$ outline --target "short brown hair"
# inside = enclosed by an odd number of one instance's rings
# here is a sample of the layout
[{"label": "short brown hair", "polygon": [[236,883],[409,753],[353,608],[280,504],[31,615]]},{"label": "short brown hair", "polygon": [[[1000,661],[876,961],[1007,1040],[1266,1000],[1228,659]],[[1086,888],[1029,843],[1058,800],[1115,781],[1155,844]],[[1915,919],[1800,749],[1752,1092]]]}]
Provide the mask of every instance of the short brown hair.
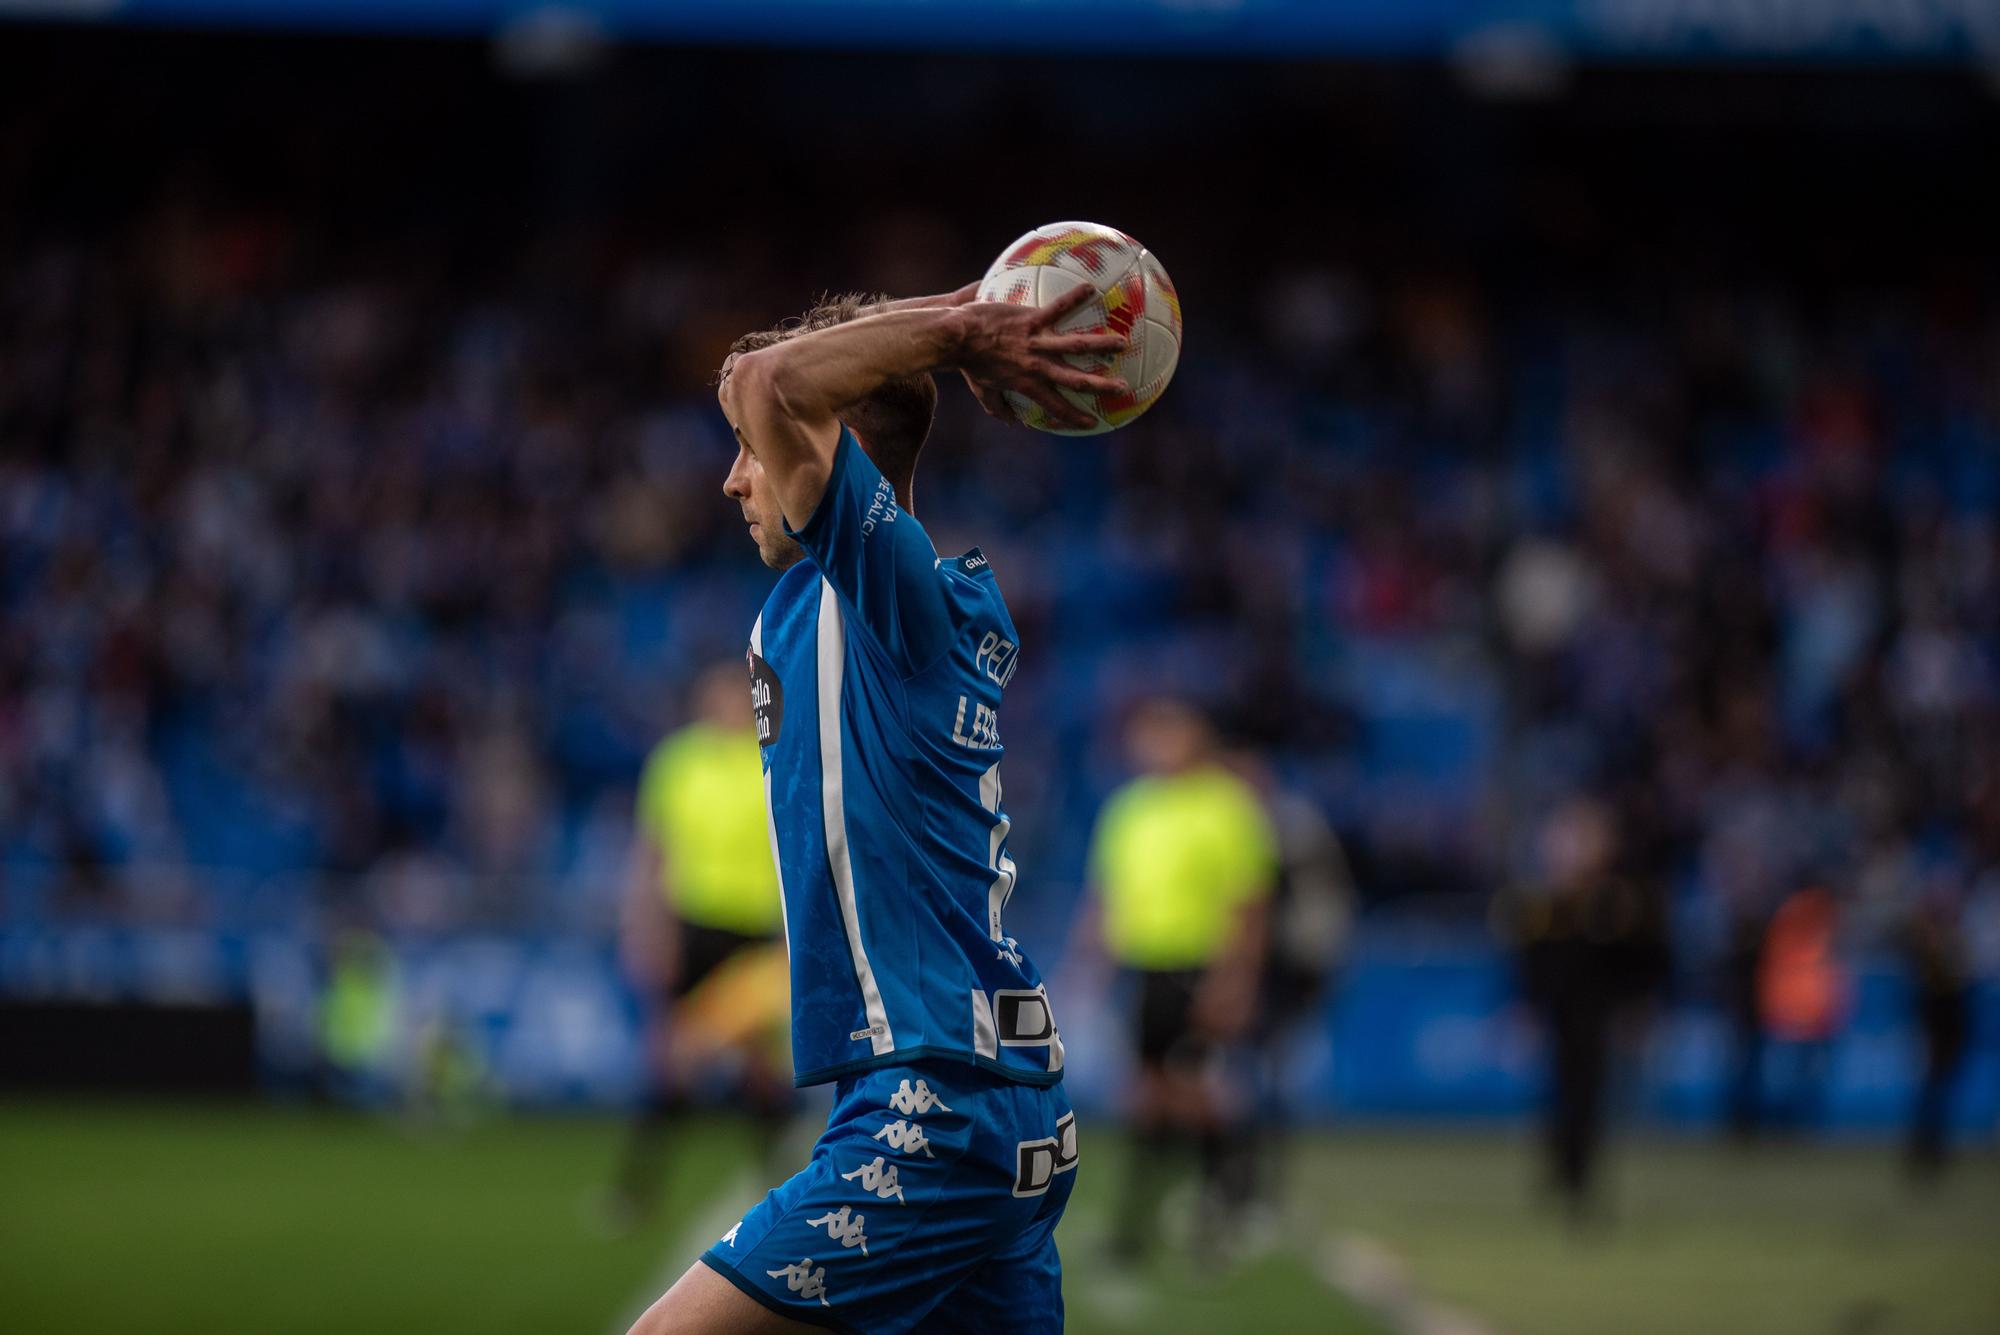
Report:
[{"label": "short brown hair", "polygon": [[[912,482],[916,460],[930,432],[938,399],[937,387],[929,373],[891,379],[865,397],[841,409],[839,415],[865,444],[868,453],[892,484],[906,488]],[[770,329],[744,334],[730,346],[733,355],[765,348],[803,334],[810,333],[881,312],[891,299],[883,294],[852,293],[837,295],[825,294],[801,316],[789,319]]]}]

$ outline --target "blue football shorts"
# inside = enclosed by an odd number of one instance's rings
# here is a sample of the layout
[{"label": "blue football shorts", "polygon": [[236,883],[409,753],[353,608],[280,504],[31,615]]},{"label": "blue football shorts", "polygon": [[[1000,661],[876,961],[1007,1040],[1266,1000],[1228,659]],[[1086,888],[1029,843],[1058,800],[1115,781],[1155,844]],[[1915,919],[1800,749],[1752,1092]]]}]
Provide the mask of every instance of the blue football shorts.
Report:
[{"label": "blue football shorts", "polygon": [[795,1320],[861,1335],[899,1335],[903,1332],[977,1332],[981,1335],[1050,1335],[1064,1328],[1060,1262],[1053,1235],[1074,1185],[1077,1150],[1075,1117],[1060,1085],[1038,1089],[959,1062],[925,1062],[874,1069],[838,1081],[834,1108],[807,1167],[768,1195],[700,1259],[754,1299]]}]

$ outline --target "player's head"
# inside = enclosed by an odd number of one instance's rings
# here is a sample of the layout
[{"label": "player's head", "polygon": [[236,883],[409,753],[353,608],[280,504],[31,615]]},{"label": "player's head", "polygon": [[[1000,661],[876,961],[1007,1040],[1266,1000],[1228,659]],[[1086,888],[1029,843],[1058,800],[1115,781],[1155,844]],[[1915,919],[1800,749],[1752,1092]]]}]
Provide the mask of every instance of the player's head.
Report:
[{"label": "player's head", "polygon": [[[911,508],[915,466],[933,422],[938,396],[934,380],[927,374],[891,379],[865,397],[840,409],[839,416],[892,486],[905,510]],[[779,508],[765,486],[761,466],[741,445],[726,491],[741,503],[754,525],[761,558],[774,569],[786,569],[804,556],[801,547],[785,533]],[[719,373],[725,380],[736,358],[740,355],[875,313],[889,299],[884,296],[855,293],[824,297],[799,318],[737,338]]]},{"label": "player's head", "polygon": [[1181,773],[1207,761],[1215,755],[1216,741],[1212,725],[1202,713],[1185,701],[1170,697],[1155,697],[1141,701],[1128,717],[1125,733],[1126,750],[1133,766],[1143,773],[1157,775]]}]

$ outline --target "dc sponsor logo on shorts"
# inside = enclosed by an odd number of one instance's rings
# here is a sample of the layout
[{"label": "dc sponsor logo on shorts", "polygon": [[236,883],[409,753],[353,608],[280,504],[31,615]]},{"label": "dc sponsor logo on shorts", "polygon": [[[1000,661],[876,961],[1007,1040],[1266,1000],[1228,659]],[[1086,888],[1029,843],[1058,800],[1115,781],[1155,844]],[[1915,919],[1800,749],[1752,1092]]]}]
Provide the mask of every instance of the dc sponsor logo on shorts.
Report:
[{"label": "dc sponsor logo on shorts", "polygon": [[887,1164],[884,1157],[878,1156],[871,1162],[841,1176],[843,1180],[854,1180],[858,1178],[863,1189],[873,1192],[880,1199],[896,1198],[900,1203],[906,1203],[896,1166]]},{"label": "dc sponsor logo on shorts", "polygon": [[1077,1166],[1078,1156],[1075,1117],[1071,1112],[1058,1120],[1055,1136],[1019,1143],[1017,1147],[1017,1175],[1013,1190],[1015,1197],[1038,1196],[1048,1191],[1056,1175],[1073,1170]]},{"label": "dc sponsor logo on shorts", "polygon": [[831,1211],[819,1217],[806,1221],[808,1227],[825,1227],[831,1239],[840,1243],[843,1248],[850,1249],[858,1246],[864,1256],[868,1254],[864,1215],[854,1213],[851,1207],[845,1206],[836,1211]]},{"label": "dc sponsor logo on shorts", "polygon": [[887,1124],[874,1135],[873,1139],[886,1140],[891,1148],[907,1153],[921,1152],[927,1157],[936,1158],[929,1146],[929,1139],[921,1126],[899,1118]]},{"label": "dc sponsor logo on shorts", "polygon": [[766,1271],[767,1277],[784,1279],[790,1291],[807,1299],[815,1299],[823,1306],[831,1306],[826,1296],[825,1267],[814,1267],[812,1259],[808,1257],[779,1269]]},{"label": "dc sponsor logo on shorts", "polygon": [[890,1096],[889,1103],[892,1110],[906,1116],[927,1114],[934,1108],[947,1112],[954,1111],[931,1091],[924,1079],[918,1079],[913,1087],[911,1081],[906,1078],[901,1080],[898,1089]]}]

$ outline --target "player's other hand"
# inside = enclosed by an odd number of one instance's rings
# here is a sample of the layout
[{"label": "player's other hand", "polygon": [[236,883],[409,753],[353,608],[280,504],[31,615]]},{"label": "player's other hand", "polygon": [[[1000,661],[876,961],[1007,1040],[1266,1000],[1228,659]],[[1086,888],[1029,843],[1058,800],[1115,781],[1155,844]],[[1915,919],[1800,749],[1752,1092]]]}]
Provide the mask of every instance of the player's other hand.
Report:
[{"label": "player's other hand", "polygon": [[1128,389],[1123,380],[1077,368],[1066,359],[1069,354],[1116,353],[1128,344],[1125,336],[1114,333],[1063,333],[1054,328],[1063,317],[1098,296],[1094,288],[1081,285],[1053,303],[1039,307],[973,300],[957,307],[962,323],[958,364],[976,398],[989,413],[1007,422],[1017,420],[1003,396],[1008,390],[1041,405],[1053,421],[1078,429],[1089,429],[1097,420],[1065,399],[1060,391],[1068,389],[1088,394],[1122,394]]}]

